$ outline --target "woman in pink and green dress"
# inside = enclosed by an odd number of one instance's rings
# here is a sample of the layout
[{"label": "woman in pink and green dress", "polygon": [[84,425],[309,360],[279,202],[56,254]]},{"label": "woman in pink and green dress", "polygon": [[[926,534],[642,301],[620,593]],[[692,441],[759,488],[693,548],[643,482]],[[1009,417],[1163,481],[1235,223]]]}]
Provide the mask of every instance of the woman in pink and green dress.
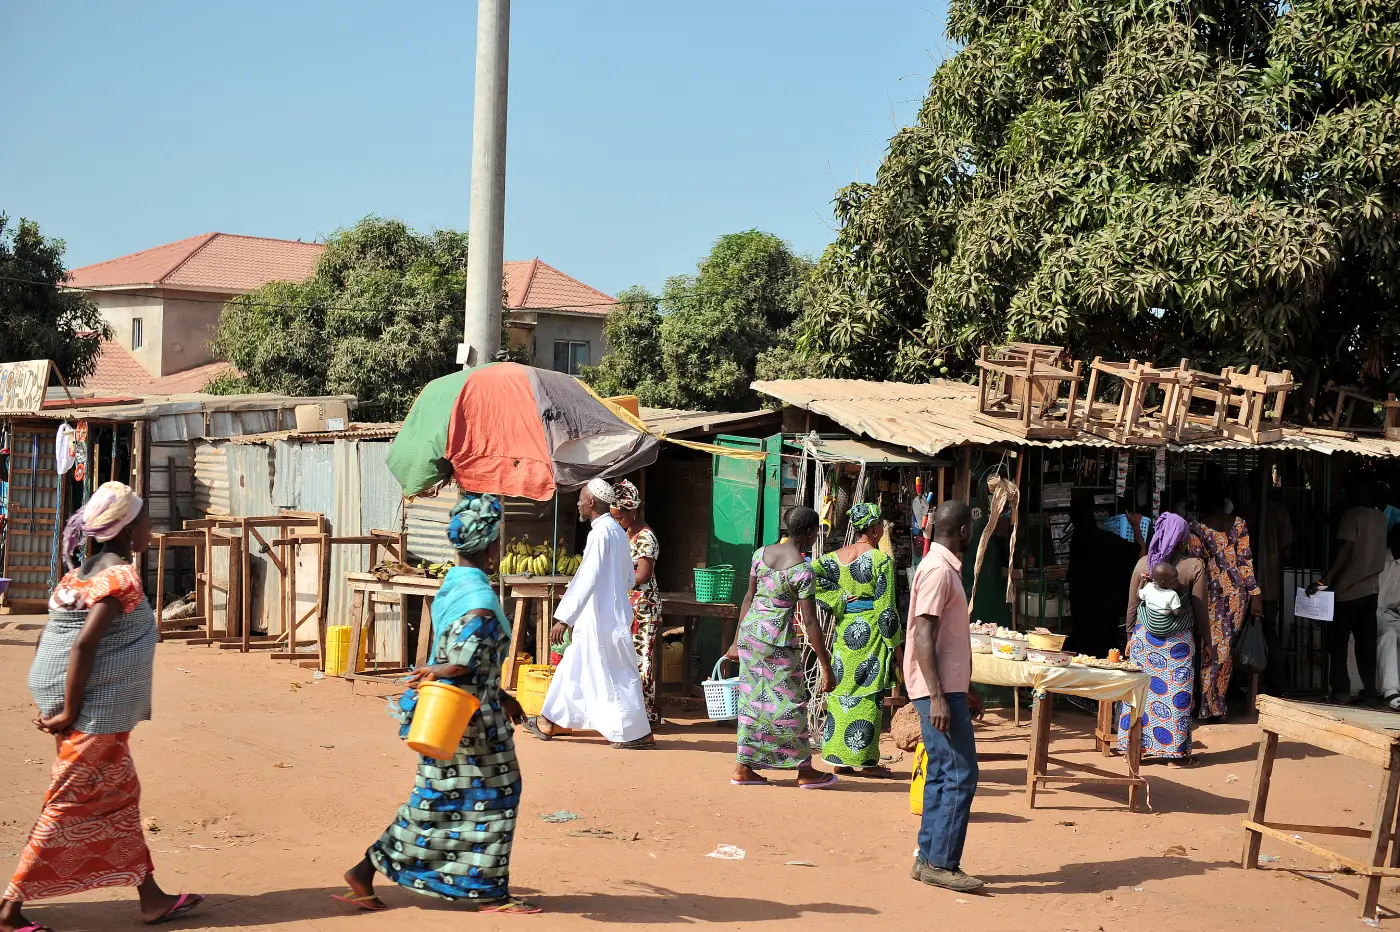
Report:
[{"label": "woman in pink and green dress", "polygon": [[742,603],[736,639],[725,657],[739,662],[737,764],[730,783],[741,786],[766,785],[769,781],[757,772],[764,769],[796,770],[799,788],[822,789],[835,785],[838,777],[813,768],[806,706],[810,697],[804,673],[798,623],[817,657],[825,692],[835,687],[835,677],[816,615],[814,570],[804,557],[816,541],[819,519],[817,513],[805,507],[795,507],[784,518],[789,539],[754,552],[748,588]]}]

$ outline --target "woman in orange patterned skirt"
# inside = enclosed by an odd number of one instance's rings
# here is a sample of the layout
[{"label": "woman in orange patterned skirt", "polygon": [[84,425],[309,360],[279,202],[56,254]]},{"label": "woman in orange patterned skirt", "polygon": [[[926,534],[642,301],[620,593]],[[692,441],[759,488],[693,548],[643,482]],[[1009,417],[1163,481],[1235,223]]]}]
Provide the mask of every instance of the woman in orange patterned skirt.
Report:
[{"label": "woman in orange patterned skirt", "polygon": [[[130,557],[150,544],[149,522],[142,500],[121,482],[109,482],[100,487],[66,527],[62,544],[70,570],[51,594],[48,619],[28,680],[39,711],[36,727],[56,737],[57,757],[43,808],[0,906],[0,932],[46,932],[47,927],[23,915],[24,902],[114,886],[137,886],[142,920],[152,925],[186,915],[203,901],[201,896],[165,893],[154,880],[152,860],[144,839],[139,808],[140,787],[129,751],[129,734],[138,722],[150,719],[153,664],[159,630]],[[75,568],[70,556],[90,537],[95,540],[94,555]]]}]

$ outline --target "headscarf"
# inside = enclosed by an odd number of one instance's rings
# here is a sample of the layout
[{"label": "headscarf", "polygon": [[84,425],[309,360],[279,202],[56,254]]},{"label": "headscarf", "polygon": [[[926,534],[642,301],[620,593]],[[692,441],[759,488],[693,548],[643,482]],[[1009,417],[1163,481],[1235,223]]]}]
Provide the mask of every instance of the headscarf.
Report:
[{"label": "headscarf", "polygon": [[71,556],[82,544],[85,537],[91,537],[100,542],[107,542],[116,537],[142,510],[144,502],[130,487],[120,481],[109,481],[100,486],[85,505],[70,518],[65,526],[63,537],[64,558],[69,568],[73,569],[77,565]]},{"label": "headscarf", "polygon": [[1147,562],[1147,570],[1149,574],[1155,566],[1171,557],[1181,545],[1190,529],[1185,519],[1169,511],[1159,516],[1153,536],[1148,549]]},{"label": "headscarf", "polygon": [[447,532],[448,539],[458,552],[465,555],[479,552],[486,549],[499,536],[502,507],[498,496],[488,494],[464,493],[452,510]]},{"label": "headscarf", "polygon": [[626,510],[634,510],[640,507],[641,503],[640,493],[636,486],[628,480],[620,480],[613,488],[616,496],[615,507]]},{"label": "headscarf", "polygon": [[877,503],[857,503],[848,512],[851,526],[858,532],[863,532],[880,520],[881,516],[881,511]]},{"label": "headscarf", "polygon": [[617,504],[617,493],[613,486],[602,478],[594,478],[587,484],[586,488],[595,499],[609,506]]}]

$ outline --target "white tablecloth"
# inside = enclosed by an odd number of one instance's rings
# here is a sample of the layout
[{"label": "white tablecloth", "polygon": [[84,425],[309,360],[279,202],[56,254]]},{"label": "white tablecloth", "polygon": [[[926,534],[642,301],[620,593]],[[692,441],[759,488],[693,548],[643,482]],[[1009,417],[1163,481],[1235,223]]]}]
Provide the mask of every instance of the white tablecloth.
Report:
[{"label": "white tablecloth", "polygon": [[1075,696],[1091,700],[1127,702],[1136,712],[1145,708],[1150,680],[1148,673],[1074,666],[1057,667],[996,657],[989,654],[973,654],[972,681],[981,684],[1008,687],[1025,687]]}]

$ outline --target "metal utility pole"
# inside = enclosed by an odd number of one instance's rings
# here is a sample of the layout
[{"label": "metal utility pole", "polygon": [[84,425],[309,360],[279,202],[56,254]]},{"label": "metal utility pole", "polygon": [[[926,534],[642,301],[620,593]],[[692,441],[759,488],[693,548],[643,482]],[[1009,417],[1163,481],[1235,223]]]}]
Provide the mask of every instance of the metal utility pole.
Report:
[{"label": "metal utility pole", "polygon": [[509,0],[478,0],[478,14],[469,224],[469,249],[463,348],[459,348],[458,361],[467,367],[490,361],[499,349],[501,332],[504,216],[509,35]]}]

